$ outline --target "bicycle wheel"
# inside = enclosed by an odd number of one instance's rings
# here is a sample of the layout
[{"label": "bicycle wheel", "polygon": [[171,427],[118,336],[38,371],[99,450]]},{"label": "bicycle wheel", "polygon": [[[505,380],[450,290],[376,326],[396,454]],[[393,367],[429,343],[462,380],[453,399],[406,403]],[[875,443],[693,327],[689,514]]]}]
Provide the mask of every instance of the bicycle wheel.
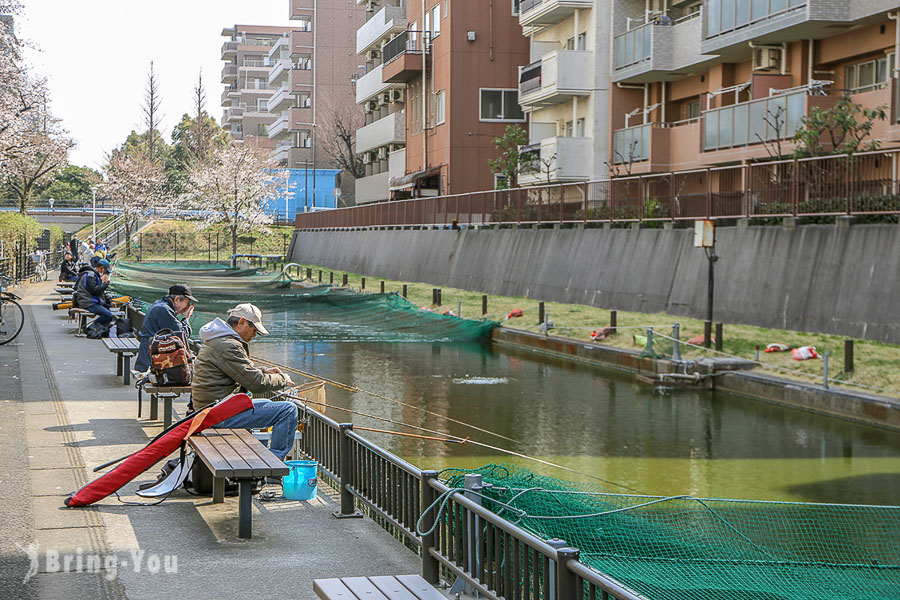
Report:
[{"label": "bicycle wheel", "polygon": [[0,345],[6,344],[16,338],[24,324],[24,312],[21,306],[15,301],[10,299],[2,298],[0,301]]}]

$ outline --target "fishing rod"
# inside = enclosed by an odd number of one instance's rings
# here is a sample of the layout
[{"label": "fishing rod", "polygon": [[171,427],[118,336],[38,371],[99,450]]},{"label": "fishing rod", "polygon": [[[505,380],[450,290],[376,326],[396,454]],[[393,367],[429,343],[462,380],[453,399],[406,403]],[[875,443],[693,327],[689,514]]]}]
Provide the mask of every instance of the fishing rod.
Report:
[{"label": "fishing rod", "polygon": [[409,408],[470,428],[483,433],[497,437],[516,444],[523,443],[518,440],[506,436],[429,410],[421,407],[410,404],[379,394],[311,373],[266,359],[254,356],[252,360],[312,379],[318,380],[352,393],[362,393]]}]

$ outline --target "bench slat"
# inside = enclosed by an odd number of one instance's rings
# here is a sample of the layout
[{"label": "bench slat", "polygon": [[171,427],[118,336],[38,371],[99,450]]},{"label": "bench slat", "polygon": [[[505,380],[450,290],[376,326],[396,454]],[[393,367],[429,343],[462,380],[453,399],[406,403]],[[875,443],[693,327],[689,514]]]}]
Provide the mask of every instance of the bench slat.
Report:
[{"label": "bench slat", "polygon": [[[271,469],[275,471],[274,475],[286,475],[291,471],[284,465],[283,461],[279,460],[269,449],[264,446],[247,430],[235,430],[236,435],[244,441],[249,448],[253,450],[262,461]],[[256,442],[254,445],[250,440]]]},{"label": "bench slat", "polygon": [[152,384],[145,384],[143,388],[143,392],[151,394],[172,393],[180,395],[185,394],[189,394],[191,391],[191,386],[160,386]]},{"label": "bench slat", "polygon": [[[238,430],[232,430],[231,434],[225,434],[221,436],[229,445],[247,464],[253,471],[252,475],[256,477],[270,475],[272,471],[268,464],[259,457],[252,446],[248,444],[237,435]],[[262,445],[255,440],[257,445]]]},{"label": "bench slat", "polygon": [[201,435],[190,436],[188,441],[212,473],[228,471],[231,468],[229,464],[212,445],[208,439]]},{"label": "bench slat", "polygon": [[378,576],[368,578],[389,600],[416,600],[416,597],[396,578],[392,576]]},{"label": "bench slat", "polygon": [[338,579],[321,579],[313,581],[313,586],[314,590],[317,595],[324,600],[351,600],[355,597],[351,591]]},{"label": "bench slat", "polygon": [[346,578],[341,578],[341,582],[358,598],[364,598],[368,600],[388,600],[386,596],[380,592],[376,586],[366,577],[348,577]]},{"label": "bench slat", "polygon": [[402,584],[419,600],[446,600],[445,596],[441,595],[434,587],[429,584],[419,575],[399,575],[395,578]]},{"label": "bench slat", "polygon": [[232,470],[230,477],[249,477],[253,476],[253,470],[233,448],[219,435],[207,436],[213,446],[229,464]]}]

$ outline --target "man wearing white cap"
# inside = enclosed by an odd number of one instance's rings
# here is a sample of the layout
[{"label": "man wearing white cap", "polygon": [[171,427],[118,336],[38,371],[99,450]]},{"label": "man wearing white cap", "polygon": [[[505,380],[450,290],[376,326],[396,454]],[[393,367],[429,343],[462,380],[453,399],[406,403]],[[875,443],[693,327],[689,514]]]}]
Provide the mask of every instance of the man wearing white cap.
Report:
[{"label": "man wearing white cap", "polygon": [[[277,368],[259,369],[249,358],[248,343],[257,335],[269,335],[263,324],[260,309],[250,303],[243,303],[230,310],[227,322],[217,318],[202,327],[199,332],[203,343],[195,362],[192,386],[192,403],[196,411],[239,391],[255,393],[275,391],[293,385],[292,379]],[[217,424],[216,428],[240,428],[253,429],[273,427],[270,449],[279,459],[284,459],[292,446],[298,420],[297,407],[291,402],[272,401],[256,399],[253,407]]]}]

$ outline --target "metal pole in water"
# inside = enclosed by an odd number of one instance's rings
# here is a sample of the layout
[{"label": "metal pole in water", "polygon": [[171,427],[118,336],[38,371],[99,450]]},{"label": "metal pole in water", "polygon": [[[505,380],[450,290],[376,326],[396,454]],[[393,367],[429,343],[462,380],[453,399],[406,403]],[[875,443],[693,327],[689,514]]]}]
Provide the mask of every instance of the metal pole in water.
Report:
[{"label": "metal pole in water", "polygon": [[676,322],[673,326],[673,333],[672,337],[674,338],[673,345],[673,350],[672,361],[681,361],[680,348],[680,324]]},{"label": "metal pole in water", "polygon": [[460,317],[461,317],[461,300],[458,300],[458,305],[457,316]]}]

